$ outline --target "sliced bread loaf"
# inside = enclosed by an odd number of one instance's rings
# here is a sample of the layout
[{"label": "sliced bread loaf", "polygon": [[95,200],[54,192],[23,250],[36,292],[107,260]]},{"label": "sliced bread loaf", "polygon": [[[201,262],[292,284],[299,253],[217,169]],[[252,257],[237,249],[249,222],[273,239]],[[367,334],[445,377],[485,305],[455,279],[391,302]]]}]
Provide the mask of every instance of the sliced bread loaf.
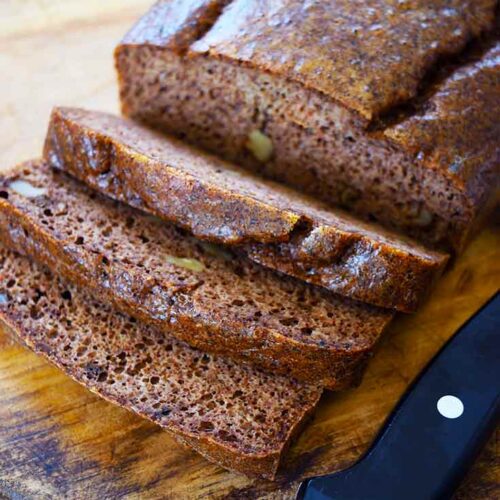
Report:
[{"label": "sliced bread loaf", "polygon": [[46,270],[2,248],[0,252],[0,317],[34,351],[40,353],[73,378],[104,398],[153,421],[172,433],[177,439],[223,467],[246,474],[274,478],[280,460],[290,441],[317,404],[321,391],[317,386],[301,384],[287,377],[271,376],[250,367],[238,366],[233,362],[195,350],[166,334],[144,325],[97,302],[94,296],[62,281]]},{"label": "sliced bread loaf", "polygon": [[[135,25],[115,51],[123,113],[167,131],[247,167],[316,195],[329,203],[341,204],[361,214],[400,228],[431,243],[460,250],[498,198],[500,116],[499,53],[498,37],[491,36],[475,50],[474,41],[491,32],[495,24],[496,0],[447,0],[400,2],[385,0],[282,0],[236,0],[219,2],[220,16],[214,17],[213,1],[162,0]],[[191,39],[175,35],[186,34],[193,25],[199,28]]]},{"label": "sliced bread loaf", "polygon": [[242,257],[199,242],[174,226],[105,197],[58,171],[53,171],[41,162],[32,162],[0,177],[0,236],[8,246],[47,265],[51,270],[92,291],[105,303],[113,303],[121,310],[203,350],[222,354],[258,365],[270,371],[289,375],[336,389],[352,385],[359,380],[366,362],[385,327],[394,315],[389,311],[335,296],[326,291],[286,276],[282,277]]},{"label": "sliced bread loaf", "polygon": [[384,230],[379,226],[364,223],[339,210],[330,209],[317,201],[277,184],[262,179],[233,165],[189,147],[174,139],[163,137],[137,124],[108,114],[69,108],[54,108],[51,118],[44,153],[45,159],[52,165],[68,172],[105,194],[170,221],[186,229],[199,238],[236,246],[252,259],[264,265],[343,295],[380,306],[409,312],[416,308],[444,267],[448,257]]}]

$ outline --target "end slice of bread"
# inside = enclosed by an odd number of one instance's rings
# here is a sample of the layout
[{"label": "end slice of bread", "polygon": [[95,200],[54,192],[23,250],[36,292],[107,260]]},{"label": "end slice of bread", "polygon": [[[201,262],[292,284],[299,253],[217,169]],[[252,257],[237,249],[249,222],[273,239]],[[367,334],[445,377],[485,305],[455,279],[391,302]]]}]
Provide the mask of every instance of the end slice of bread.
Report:
[{"label": "end slice of bread", "polygon": [[287,377],[271,376],[249,367],[239,366],[233,362],[195,350],[167,335],[118,313],[96,301],[94,296],[60,280],[47,270],[1,247],[0,252],[0,318],[34,351],[41,354],[71,377],[95,393],[160,425],[182,442],[222,467],[249,475],[274,478],[283,453],[319,400],[322,391],[318,386],[301,384]]},{"label": "end slice of bread", "polygon": [[229,163],[190,147],[174,139],[164,137],[132,122],[108,114],[71,108],[55,108],[52,114],[45,146],[45,159],[55,167],[67,171],[92,187],[114,198],[156,215],[183,227],[199,238],[234,246],[258,263],[345,296],[383,307],[409,312],[415,310],[445,267],[447,255],[429,250],[415,242],[374,224],[366,223],[342,211],[327,207],[311,197],[269,181]]},{"label": "end slice of bread", "polygon": [[7,246],[46,265],[54,272],[90,290],[101,300],[195,347],[259,366],[270,372],[284,374],[335,389],[351,386],[359,381],[368,360],[384,329],[393,316],[393,312],[332,295],[324,290],[286,276],[280,276],[240,255],[201,242],[172,225],[101,195],[63,173],[55,171],[40,161],[25,164],[0,178],[0,236]]}]

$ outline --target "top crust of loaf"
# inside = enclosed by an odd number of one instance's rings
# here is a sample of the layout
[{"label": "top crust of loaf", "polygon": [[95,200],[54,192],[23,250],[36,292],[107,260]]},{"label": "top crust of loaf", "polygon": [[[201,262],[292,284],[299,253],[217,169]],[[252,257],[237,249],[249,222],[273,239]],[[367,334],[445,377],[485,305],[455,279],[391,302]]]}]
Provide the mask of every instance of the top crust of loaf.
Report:
[{"label": "top crust of loaf", "polygon": [[300,0],[264,1],[235,0],[224,12],[205,36],[192,46],[192,50],[245,63],[286,77],[326,94],[370,120],[394,106],[415,96],[421,79],[438,57],[459,51],[471,38],[492,27],[496,0],[414,0],[410,2],[389,2],[385,0],[339,0],[304,2]]},{"label": "top crust of loaf", "polygon": [[[208,52],[211,56],[220,57],[247,64],[296,81],[330,96],[369,120],[394,106],[415,96],[424,74],[440,56],[454,54],[461,50],[470,39],[493,27],[496,0],[413,0],[409,2],[389,2],[385,0],[337,0],[319,1],[285,0],[278,2],[270,0],[234,0],[224,10],[207,33],[191,46],[193,52]],[[182,31],[186,29],[186,23],[179,22],[183,12],[203,5],[208,19],[214,2],[175,1],[160,1],[155,7],[157,16],[155,22],[162,16],[165,21],[161,26],[180,26]],[[152,32],[149,41],[163,42],[159,35]]]},{"label": "top crust of loaf", "polygon": [[[469,197],[472,206],[482,206],[494,190],[491,185],[498,175],[499,153],[497,138],[500,134],[500,105],[499,62],[495,11],[497,0],[413,0],[409,2],[391,2],[387,0],[263,1],[234,0],[225,6],[222,0],[218,6],[219,16],[214,16],[213,2],[198,3],[196,35],[181,48],[191,57],[212,57],[271,73],[277,77],[299,83],[332,99],[351,111],[359,126],[368,128],[368,134],[376,126],[374,137],[391,143],[426,167],[440,172]],[[125,46],[145,44],[181,51],[173,42],[173,34],[165,38],[160,27],[177,25],[179,33],[184,33],[189,22],[171,14],[173,9],[193,3],[180,0],[161,0],[135,26],[117,49],[117,54]],[[462,69],[447,64],[449,74],[445,74],[431,85],[427,84],[428,76],[435,74],[441,61],[467,53],[468,62]],[[486,34],[490,40],[478,43],[479,49],[470,62],[466,47]],[[398,106],[408,104],[395,125],[386,123],[385,117],[399,113]],[[200,17],[205,21],[201,28]]]},{"label": "top crust of loaf", "polygon": [[230,0],[170,0],[157,2],[132,28],[124,38],[123,43],[138,44],[153,42],[157,45],[161,45],[177,52],[183,52],[188,48],[192,41],[200,37],[215,21],[223,8]]}]

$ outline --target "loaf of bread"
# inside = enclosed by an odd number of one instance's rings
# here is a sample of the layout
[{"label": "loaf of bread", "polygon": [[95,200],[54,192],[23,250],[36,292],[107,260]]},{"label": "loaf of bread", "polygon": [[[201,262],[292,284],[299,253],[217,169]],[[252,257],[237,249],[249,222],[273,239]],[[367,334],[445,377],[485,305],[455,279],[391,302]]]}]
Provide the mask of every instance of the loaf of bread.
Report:
[{"label": "loaf of bread", "polygon": [[266,181],[229,163],[189,147],[174,139],[164,137],[130,121],[107,114],[71,108],[55,108],[52,113],[44,151],[45,160],[55,167],[66,171],[105,194],[170,221],[188,230],[198,238],[231,245],[263,265],[349,297],[380,306],[409,312],[415,310],[445,266],[447,257],[387,231],[376,225],[364,223],[341,211],[328,208],[314,200],[273,182]]},{"label": "loaf of bread", "polygon": [[0,237],[6,245],[48,266],[53,272],[89,289],[101,300],[198,348],[257,365],[268,370],[337,389],[356,384],[381,334],[393,315],[390,311],[339,297],[295,279],[277,275],[245,258],[200,242],[173,226],[101,195],[62,173],[53,171],[40,161],[22,165],[17,169],[0,177]]},{"label": "loaf of bread", "polygon": [[97,302],[94,296],[56,278],[48,271],[0,247],[0,254],[0,318],[31,348],[45,357],[73,378],[104,398],[153,421],[172,433],[177,439],[223,467],[249,475],[256,475],[272,479],[276,473],[280,460],[290,441],[316,406],[322,391],[318,386],[301,384],[287,377],[271,376],[259,371],[191,348],[163,332],[144,325]]},{"label": "loaf of bread", "polygon": [[282,0],[250,0],[218,1],[161,0],[135,25],[115,51],[123,114],[171,133],[265,175],[307,191],[329,203],[341,205],[435,245],[461,250],[473,231],[498,200],[500,115],[500,46],[494,30],[496,0],[449,0],[398,2],[383,0]]}]

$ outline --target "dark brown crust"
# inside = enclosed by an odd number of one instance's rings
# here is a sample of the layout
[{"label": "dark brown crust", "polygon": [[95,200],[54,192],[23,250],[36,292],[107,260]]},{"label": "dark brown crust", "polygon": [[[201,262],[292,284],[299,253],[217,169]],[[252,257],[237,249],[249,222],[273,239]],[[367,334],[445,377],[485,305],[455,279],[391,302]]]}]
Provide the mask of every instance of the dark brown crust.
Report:
[{"label": "dark brown crust", "polygon": [[[228,6],[209,31],[191,46],[191,51],[246,64],[285,77],[321,92],[357,112],[364,119],[369,120],[416,95],[420,83],[429,68],[442,56],[459,52],[470,39],[493,28],[496,0],[417,0],[401,3],[384,0],[336,0],[309,2],[305,3],[301,0],[284,0],[277,5],[271,1],[235,0]],[[154,37],[147,43],[162,42]],[[164,9],[170,2],[163,2]]]},{"label": "dark brown crust", "polygon": [[[289,375],[301,380],[317,383],[332,389],[342,389],[359,383],[366,364],[380,336],[392,317],[390,312],[355,303],[345,303],[340,299],[325,297],[313,290],[315,300],[309,300],[307,304],[297,302],[296,314],[301,317],[311,313],[302,313],[300,307],[311,307],[317,300],[326,309],[338,310],[339,318],[345,313],[355,317],[360,313],[365,314],[365,321],[373,321],[373,325],[365,337],[354,339],[346,344],[332,339],[332,343],[319,340],[306,342],[304,338],[293,338],[288,332],[294,331],[292,326],[282,327],[282,332],[264,317],[251,323],[246,317],[239,318],[237,311],[222,318],[204,295],[192,297],[190,279],[175,284],[175,279],[165,276],[165,283],[159,281],[152,268],[152,275],[129,268],[114,259],[108,258],[93,246],[81,245],[58,234],[39,221],[39,217],[14,200],[15,193],[11,192],[8,199],[0,198],[0,234],[5,245],[30,256],[71,281],[91,290],[105,303],[113,303],[118,309],[171,334],[195,347],[259,366],[271,372]],[[8,193],[10,181],[19,177],[27,178],[25,172],[41,170],[43,165],[37,162],[23,165],[0,180],[4,190]],[[123,219],[134,214],[140,228],[152,224],[147,218],[124,206],[120,211]],[[261,273],[260,279],[269,279],[267,291],[271,295],[279,292],[271,273],[267,278]],[[64,199],[55,198],[43,206],[55,212],[57,204]],[[56,182],[49,177],[46,182]],[[67,188],[73,190],[76,186],[72,185]],[[293,297],[286,295],[291,302]],[[296,289],[302,284],[297,282]],[[152,282],[160,286],[153,287]],[[214,278],[221,278],[219,273]],[[197,282],[191,284],[196,288]]]},{"label": "dark brown crust", "polygon": [[[183,227],[199,238],[226,244],[239,245],[246,254],[261,264],[346,296],[379,306],[409,312],[416,309],[444,268],[447,260],[446,255],[429,251],[377,226],[364,223],[340,211],[328,210],[312,199],[248,173],[202,152],[190,149],[172,139],[161,139],[163,149],[161,157],[157,149],[159,142],[155,134],[135,124],[106,114],[67,108],[55,108],[52,113],[43,156],[52,166],[65,170],[94,188],[114,198],[161,217]],[[227,184],[221,183],[216,172],[222,172]]]},{"label": "dark brown crust", "polygon": [[[0,319],[33,351],[40,354],[76,381],[91,391],[110,402],[127,409],[159,425],[169,432],[180,442],[192,448],[208,459],[228,469],[251,476],[263,477],[269,479],[274,479],[283,455],[288,448],[291,441],[295,437],[314,410],[321,395],[321,390],[298,385],[291,390],[308,392],[304,399],[304,405],[300,408],[298,417],[285,435],[279,437],[279,442],[274,443],[275,449],[259,451],[255,450],[248,452],[214,437],[202,433],[190,432],[164,417],[159,416],[159,412],[152,413],[145,408],[140,407],[127,397],[127,390],[114,389],[105,383],[86,377],[85,366],[74,361],[69,354],[64,355],[49,346],[50,342],[41,341],[50,332],[45,325],[38,327],[47,329],[46,333],[34,331],[23,322],[22,315],[15,310],[2,304],[0,308]],[[32,285],[43,288],[58,286],[58,280],[37,282]],[[2,258],[21,261],[25,259],[0,249]],[[232,368],[237,373],[238,367],[221,364],[220,368],[230,377]],[[8,281],[17,276],[3,275],[3,280]],[[254,391],[258,392],[258,372]],[[156,354],[152,350],[153,366]],[[72,290],[73,298],[79,291]],[[72,315],[77,315],[81,312],[76,310]],[[252,375],[246,375],[251,383]],[[59,318],[62,325],[65,318]],[[176,361],[182,363],[180,356]],[[147,329],[143,330],[147,337]],[[94,320],[88,317],[90,323]],[[81,314],[86,314],[82,309]],[[180,345],[177,349],[183,349]],[[107,313],[113,314],[112,310]]]},{"label": "dark brown crust", "polygon": [[220,14],[223,8],[231,0],[170,0],[166,2],[157,2],[147,13],[129,32],[123,40],[133,43],[144,43],[153,37],[161,45],[180,53],[184,52],[194,40],[202,36],[213,24]]},{"label": "dark brown crust", "polygon": [[[421,303],[443,271],[447,256],[431,265],[426,265],[419,259],[394,249],[389,249],[383,245],[363,238],[356,240],[349,234],[343,234],[339,231],[331,231],[335,234],[323,236],[321,232],[328,233],[329,228],[319,227],[306,236],[298,234],[297,239],[293,234],[290,242],[271,245],[256,244],[245,247],[246,254],[257,263],[349,297],[383,307],[389,307],[408,313],[415,311]],[[309,261],[300,254],[310,241],[312,245],[316,237],[321,240],[321,248],[332,248],[339,253],[326,254],[334,261],[323,260],[315,252]]]}]

